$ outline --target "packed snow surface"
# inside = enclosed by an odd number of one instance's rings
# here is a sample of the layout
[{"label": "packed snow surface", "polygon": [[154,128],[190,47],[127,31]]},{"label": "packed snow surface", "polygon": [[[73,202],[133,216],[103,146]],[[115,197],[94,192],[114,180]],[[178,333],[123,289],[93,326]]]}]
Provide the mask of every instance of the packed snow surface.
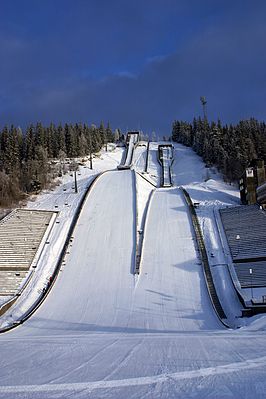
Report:
[{"label": "packed snow surface", "polygon": [[145,170],[145,166],[147,153],[147,143],[146,143],[142,141],[135,147],[133,158],[134,169],[137,171],[142,172]]},{"label": "packed snow surface", "polygon": [[[137,218],[138,207],[136,200],[134,171],[108,171],[100,177],[88,196],[81,212],[65,264],[51,292],[43,304],[28,321],[14,330],[0,336],[0,398],[122,398],[257,398],[266,398],[266,341],[263,318],[256,318],[250,327],[234,330],[226,329],[219,321],[212,307],[207,291],[201,265],[198,258],[188,212],[180,188],[157,189],[152,196],[147,210],[142,255],[140,276],[134,276]],[[224,184],[218,174],[206,170],[200,159],[189,149],[177,145],[175,151],[176,160],[173,166],[175,185],[184,185],[194,199],[205,204],[200,217],[202,223],[209,218],[214,229],[213,208],[218,205],[238,203],[236,188]],[[216,248],[218,256],[224,256],[214,233],[209,235],[208,249]],[[153,152],[150,173],[159,172]]]}]

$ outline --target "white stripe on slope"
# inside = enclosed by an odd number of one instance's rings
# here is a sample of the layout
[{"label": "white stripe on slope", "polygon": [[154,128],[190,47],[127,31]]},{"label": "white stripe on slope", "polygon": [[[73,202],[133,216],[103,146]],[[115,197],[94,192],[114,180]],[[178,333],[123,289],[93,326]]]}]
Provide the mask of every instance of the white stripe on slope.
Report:
[{"label": "white stripe on slope", "polygon": [[265,367],[266,363],[266,356],[264,356],[259,358],[246,360],[242,362],[237,362],[213,367],[203,368],[196,370],[164,374],[152,376],[132,378],[119,380],[85,382],[79,383],[53,384],[34,385],[14,386],[2,386],[0,389],[0,393],[17,393],[28,392],[26,393],[43,392],[70,391],[87,390],[91,391],[97,389],[105,389],[120,388],[132,386],[140,386],[166,382],[170,380],[173,382],[186,379],[191,379],[201,377],[207,377],[215,375],[227,374],[259,367]]}]

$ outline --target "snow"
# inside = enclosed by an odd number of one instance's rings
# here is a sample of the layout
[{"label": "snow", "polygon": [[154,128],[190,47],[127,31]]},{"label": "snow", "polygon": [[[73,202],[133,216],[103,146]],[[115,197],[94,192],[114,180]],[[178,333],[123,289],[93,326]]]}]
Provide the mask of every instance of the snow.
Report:
[{"label": "snow", "polygon": [[[157,189],[151,197],[151,187],[138,175],[136,192],[134,172],[129,170],[105,172],[93,187],[85,202],[73,234],[74,238],[65,261],[64,267],[46,300],[30,319],[12,331],[0,336],[0,398],[63,398],[71,396],[77,398],[156,398],[264,398],[266,394],[265,366],[266,358],[265,316],[253,318],[250,325],[239,329],[227,329],[219,322],[210,302],[194,241],[190,218],[179,185],[183,185],[189,192],[193,200],[199,202],[198,216],[206,238],[208,252],[214,254],[211,265],[221,295],[231,294],[223,303],[231,321],[240,308],[229,284],[230,278],[224,266],[226,256],[219,238],[215,216],[216,207],[239,203],[237,189],[222,182],[221,176],[213,170],[206,170],[201,160],[188,148],[175,144],[174,180],[175,186],[169,189]],[[136,229],[142,225],[146,215],[140,274],[137,278],[133,273],[135,263]],[[73,194],[63,192],[60,185],[55,193],[48,193],[42,198],[48,208],[54,205],[56,197],[62,213],[66,194],[71,205]],[[155,142],[150,153],[149,174],[157,174],[153,181],[160,181],[160,167],[155,157]],[[88,170],[80,179],[80,189],[88,184]],[[67,219],[77,205],[73,203],[73,210],[66,209],[60,219]],[[112,165],[120,164],[115,154]]]},{"label": "snow", "polygon": [[134,153],[133,158],[134,169],[139,172],[143,172],[145,169],[146,160],[147,152],[147,142],[140,141],[142,142],[139,142],[135,149]]},{"label": "snow", "polygon": [[227,184],[222,181],[221,175],[217,172],[215,168],[206,168],[200,157],[199,157],[189,148],[176,144],[175,147],[175,160],[173,166],[173,179],[176,184],[184,187],[189,193],[193,202],[199,204],[196,210],[203,234],[212,274],[220,301],[227,317],[229,324],[233,327],[238,327],[246,323],[240,317],[242,313],[242,306],[233,285],[229,269],[230,256],[221,239],[222,229],[219,229],[217,218],[219,208],[230,205],[239,205],[239,192],[236,186]]},{"label": "snow", "polygon": [[147,228],[145,233],[141,267],[141,273],[135,291],[134,309],[136,322],[141,324],[141,328],[163,331],[187,331],[222,328],[213,311],[212,306],[207,294],[202,268],[198,261],[191,230],[191,226],[182,193],[179,189],[160,189],[155,192],[151,200],[147,220]]}]

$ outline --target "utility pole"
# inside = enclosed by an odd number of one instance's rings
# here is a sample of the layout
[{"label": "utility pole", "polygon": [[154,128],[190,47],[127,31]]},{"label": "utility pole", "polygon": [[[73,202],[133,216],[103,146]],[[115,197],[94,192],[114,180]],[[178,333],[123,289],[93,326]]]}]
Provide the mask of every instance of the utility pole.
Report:
[{"label": "utility pole", "polygon": [[89,149],[90,155],[89,153],[90,157],[89,159],[90,161],[90,167],[91,171],[93,169],[92,162],[92,145],[91,132],[89,132]]},{"label": "utility pole", "polygon": [[108,149],[108,147],[107,149],[108,143],[107,135],[105,132],[105,149],[107,153]]},{"label": "utility pole", "polygon": [[92,162],[92,154],[90,151],[90,160],[89,158],[90,162],[90,169],[92,170],[93,169]]},{"label": "utility pole", "polygon": [[203,110],[204,120],[207,121],[207,101],[205,97],[203,95],[202,97],[201,95],[200,100],[202,104]]},{"label": "utility pole", "polygon": [[77,181],[76,170],[74,170],[74,181],[75,193],[79,192],[78,191],[77,185]]}]

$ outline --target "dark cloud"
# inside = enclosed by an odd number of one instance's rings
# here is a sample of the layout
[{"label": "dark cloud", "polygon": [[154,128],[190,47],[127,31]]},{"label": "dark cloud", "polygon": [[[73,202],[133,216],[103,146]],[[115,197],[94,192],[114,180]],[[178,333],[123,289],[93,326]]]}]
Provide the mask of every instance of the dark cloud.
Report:
[{"label": "dark cloud", "polygon": [[[78,1],[76,7],[73,2],[58,0],[56,9],[49,0],[41,21],[27,25],[18,18],[15,24],[10,24],[0,39],[0,124],[13,123],[22,125],[39,120],[48,123],[52,120],[56,122],[75,121],[89,122],[110,121],[113,127],[130,128],[140,128],[149,132],[153,130],[162,134],[170,133],[172,120],[177,118],[190,120],[201,113],[199,97],[205,95],[208,101],[208,115],[214,119],[220,118],[225,122],[234,122],[239,119],[254,116],[260,119],[265,119],[266,82],[265,78],[266,64],[265,45],[266,29],[264,21],[265,2],[256,1],[256,7],[248,1],[236,1],[232,4],[226,1],[178,2],[169,0],[128,3],[123,1]],[[33,6],[30,15],[25,15],[26,21],[30,21],[41,12]],[[46,26],[45,21],[53,24]],[[36,1],[43,6],[43,2]]]}]

